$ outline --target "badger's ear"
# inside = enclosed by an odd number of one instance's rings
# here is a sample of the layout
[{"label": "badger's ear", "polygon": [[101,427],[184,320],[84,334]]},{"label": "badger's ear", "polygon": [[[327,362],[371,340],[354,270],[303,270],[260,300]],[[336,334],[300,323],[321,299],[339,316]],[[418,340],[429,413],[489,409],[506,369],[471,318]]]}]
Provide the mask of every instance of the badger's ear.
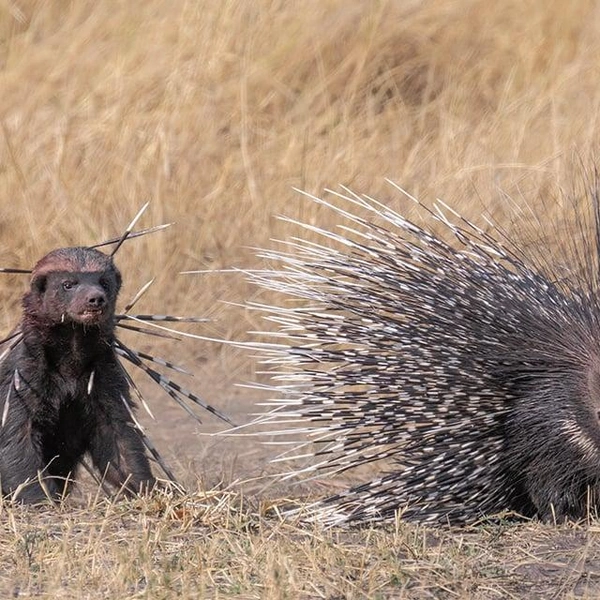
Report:
[{"label": "badger's ear", "polygon": [[31,290],[41,295],[45,292],[47,285],[47,275],[36,275],[31,282]]}]

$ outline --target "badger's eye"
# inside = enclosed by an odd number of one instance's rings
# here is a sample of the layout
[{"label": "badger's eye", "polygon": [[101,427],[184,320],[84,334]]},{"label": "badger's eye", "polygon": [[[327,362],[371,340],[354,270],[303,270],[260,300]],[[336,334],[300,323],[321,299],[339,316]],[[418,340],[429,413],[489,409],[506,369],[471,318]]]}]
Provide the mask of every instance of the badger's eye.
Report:
[{"label": "badger's eye", "polygon": [[99,283],[102,288],[106,291],[109,291],[110,287],[110,285],[109,281],[105,278],[100,278]]},{"label": "badger's eye", "polygon": [[76,282],[69,280],[67,280],[62,283],[63,290],[71,290],[76,284]]}]

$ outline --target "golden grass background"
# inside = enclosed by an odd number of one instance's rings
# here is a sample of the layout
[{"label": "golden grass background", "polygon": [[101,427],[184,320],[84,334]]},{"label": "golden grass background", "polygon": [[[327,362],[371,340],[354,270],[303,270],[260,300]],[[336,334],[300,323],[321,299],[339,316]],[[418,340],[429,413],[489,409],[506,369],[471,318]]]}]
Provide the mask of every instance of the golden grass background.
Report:
[{"label": "golden grass background", "polygon": [[[501,192],[520,197],[550,225],[560,219],[547,192],[552,185],[572,186],[572,155],[588,158],[596,151],[600,110],[600,6],[592,1],[526,0],[491,3],[484,0],[379,1],[307,0],[301,2],[269,0],[209,2],[205,0],[7,1],[0,3],[0,264],[27,267],[57,246],[94,243],[119,234],[144,202],[152,201],[141,227],[172,220],[178,223],[167,232],[125,244],[117,258],[125,279],[124,300],[154,275],[158,278],[139,310],[204,315],[214,320],[200,332],[213,337],[244,340],[247,330],[263,327],[255,315],[220,301],[243,302],[259,294],[235,274],[177,275],[181,270],[260,266],[251,247],[268,247],[270,239],[288,236],[292,228],[273,218],[280,214],[332,228],[334,216],[304,201],[292,186],[314,193],[343,184],[375,196],[406,213],[413,208],[384,182],[386,176],[428,202],[439,196],[472,219],[484,211],[510,229],[516,216]],[[240,351],[220,344],[196,342],[173,350],[197,371],[200,390],[212,402],[242,419],[252,410],[253,395],[234,389],[233,384],[256,378],[254,361]],[[198,470],[218,479],[227,468],[238,477],[251,462],[254,472],[261,470],[265,451],[201,439],[183,416],[172,416],[156,434],[173,455],[185,449]],[[282,550],[287,562],[255,593],[251,580],[241,575],[239,593],[254,597],[334,597],[335,585],[319,583],[328,573],[287,576],[305,559]],[[4,275],[0,289],[0,324],[5,332],[15,323],[27,277]],[[344,583],[344,597],[366,597],[383,582],[396,581],[398,598],[418,573],[388,576],[363,570],[369,585]],[[445,586],[459,595],[466,578],[459,566],[444,573]],[[150,591],[124,587],[107,591],[125,597],[142,597]],[[208,577],[202,589],[218,595],[219,587]],[[161,579],[153,590],[168,595],[169,584]],[[86,597],[83,582],[76,585],[71,597]],[[438,597],[434,583],[417,597]],[[37,589],[43,597],[53,597],[42,582]],[[244,453],[242,468],[229,465]],[[20,528],[11,528],[18,546]],[[315,576],[314,591],[304,585]],[[492,597],[475,585],[480,597]],[[237,595],[230,585],[223,594]]]},{"label": "golden grass background", "polygon": [[[330,227],[335,217],[305,201],[292,186],[314,193],[342,184],[376,196],[407,212],[411,205],[383,181],[387,176],[426,201],[438,196],[474,219],[485,208],[503,225],[514,217],[498,190],[523,195],[534,208],[548,180],[569,181],[568,163],[573,152],[588,157],[596,142],[599,100],[599,12],[594,2],[504,2],[495,7],[476,0],[447,1],[357,2],[309,0],[305,2],[148,2],[6,2],[0,18],[0,203],[1,263],[6,266],[29,266],[54,246],[95,243],[120,232],[147,199],[153,204],[141,224],[176,221],[172,231],[130,244],[119,253],[119,264],[125,275],[124,300],[153,275],[159,278],[141,307],[204,315],[214,320],[206,334],[237,339],[256,324],[242,310],[229,311],[220,300],[243,301],[257,294],[239,276],[177,276],[180,270],[258,266],[251,248],[268,246],[270,238],[289,235],[290,228],[273,217],[282,214]],[[0,292],[6,329],[13,323],[24,280],[7,276]],[[191,350],[205,357],[228,351],[217,346],[196,344]],[[222,377],[230,377],[236,357],[229,354]]]}]

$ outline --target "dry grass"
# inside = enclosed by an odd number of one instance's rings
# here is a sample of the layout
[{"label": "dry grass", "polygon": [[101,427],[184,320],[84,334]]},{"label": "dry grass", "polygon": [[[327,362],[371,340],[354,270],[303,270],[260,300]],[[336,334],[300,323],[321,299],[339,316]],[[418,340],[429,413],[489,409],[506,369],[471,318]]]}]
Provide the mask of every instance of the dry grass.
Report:
[{"label": "dry grass", "polygon": [[[484,209],[511,230],[514,214],[498,190],[523,198],[551,225],[559,214],[546,192],[552,184],[572,185],[568,166],[573,149],[584,158],[595,152],[599,117],[600,12],[595,2],[514,0],[493,4],[483,0],[382,1],[310,0],[300,3],[272,0],[207,2],[178,0],[114,1],[7,0],[0,5],[0,249],[2,266],[28,266],[54,246],[100,241],[119,232],[146,199],[153,203],[143,224],[177,221],[172,231],[126,245],[118,255],[126,280],[125,299],[154,274],[159,279],[139,309],[205,315],[214,321],[201,330],[210,336],[243,339],[247,330],[259,327],[256,316],[219,302],[251,300],[258,292],[232,275],[176,276],[178,270],[257,266],[251,246],[266,246],[269,238],[287,236],[292,229],[272,218],[279,213],[328,226],[332,217],[291,192],[292,185],[314,192],[342,183],[377,196],[405,212],[409,206],[383,182],[387,176],[426,200],[438,195],[472,218]],[[69,502],[62,510],[42,511],[2,508],[0,546],[3,594],[44,598],[139,597],[357,598],[362,597],[596,597],[600,550],[595,529],[500,525],[467,532],[433,532],[402,526],[385,531],[323,532],[303,529],[261,514],[257,483],[246,500],[229,492],[216,512],[207,517],[204,503],[218,502],[219,492],[183,506],[169,499],[145,503]],[[160,446],[168,449],[182,477],[193,486],[199,471],[209,484],[262,473],[266,451],[256,444],[200,437],[184,417],[169,409],[160,426],[150,426]],[[242,421],[252,411],[253,396],[232,384],[256,378],[252,359],[227,346],[200,342],[166,350],[196,369],[203,394]],[[2,329],[7,331],[15,321],[25,282],[17,276],[5,276],[0,292]]]},{"label": "dry grass", "polygon": [[2,507],[0,589],[1,597],[71,598],[237,598],[258,599],[307,598],[349,599],[354,598],[529,598],[596,597],[600,588],[600,552],[597,527],[522,525],[516,527],[501,522],[458,531],[432,530],[397,523],[386,528],[345,531],[323,531],[276,518],[272,506],[260,505],[235,493],[212,490],[177,498],[168,497],[113,503],[90,496],[61,509],[31,510],[6,506]]}]

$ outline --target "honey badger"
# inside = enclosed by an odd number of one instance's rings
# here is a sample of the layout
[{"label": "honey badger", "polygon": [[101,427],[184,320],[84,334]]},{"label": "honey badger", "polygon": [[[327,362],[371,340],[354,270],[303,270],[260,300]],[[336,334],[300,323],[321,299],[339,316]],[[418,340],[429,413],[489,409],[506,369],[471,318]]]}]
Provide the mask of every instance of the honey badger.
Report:
[{"label": "honey badger", "polygon": [[107,483],[129,494],[151,489],[155,484],[141,432],[133,426],[128,378],[115,352],[115,307],[122,280],[121,274],[110,257],[95,249],[79,247],[54,250],[41,259],[33,269],[29,291],[23,297],[23,315],[0,365],[0,401],[3,405],[0,432],[0,484],[3,494],[10,494],[25,503],[39,503],[47,498],[57,499],[67,492],[83,458],[88,453],[95,468]]}]

